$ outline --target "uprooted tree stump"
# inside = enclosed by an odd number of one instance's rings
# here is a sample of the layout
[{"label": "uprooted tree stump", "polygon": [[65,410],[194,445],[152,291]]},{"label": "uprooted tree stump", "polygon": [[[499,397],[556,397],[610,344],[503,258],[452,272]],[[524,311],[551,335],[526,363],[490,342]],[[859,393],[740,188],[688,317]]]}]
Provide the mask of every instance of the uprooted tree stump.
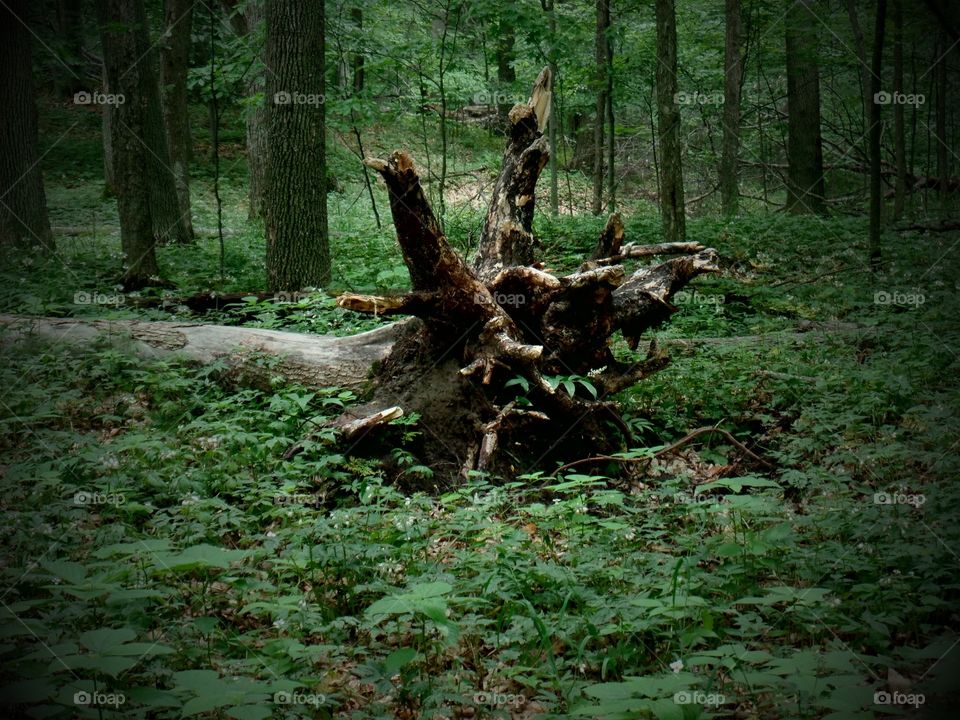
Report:
[{"label": "uprooted tree stump", "polygon": [[[615,359],[610,338],[619,331],[634,351],[645,332],[667,320],[675,310],[669,299],[697,275],[718,271],[715,251],[691,242],[636,246],[625,243],[621,218],[612,215],[589,258],[576,272],[559,278],[536,264],[533,225],[536,183],[548,157],[543,131],[549,110],[550,74],[543,71],[528,103],[516,105],[509,114],[508,142],[475,258],[469,264],[452,249],[427,201],[411,156],[403,152],[365,161],[386,181],[397,238],[412,281],[412,292],[398,296],[340,295],[339,306],[359,312],[413,317],[356,336],[339,338],[189,322],[114,321],[0,316],[0,347],[34,338],[74,344],[118,338],[141,356],[174,355],[201,362],[224,361],[250,381],[261,383],[277,373],[309,387],[347,386],[367,398],[336,421],[344,451],[389,449],[395,432],[388,429],[393,421],[418,415],[415,455],[419,464],[433,469],[433,484],[448,484],[477,471],[506,477],[589,456],[598,457],[621,450],[630,434],[611,396],[666,366],[668,356],[651,342],[644,358],[631,364]],[[626,275],[622,260],[670,254],[680,256]],[[584,379],[597,394],[590,395],[582,381],[572,396],[557,378]],[[265,379],[256,358],[265,354],[277,356]],[[306,446],[303,442],[287,450],[290,458]]]},{"label": "uprooted tree stump", "polygon": [[[376,432],[376,428],[401,412],[418,414],[422,439],[418,459],[445,480],[479,471],[505,476],[526,472],[553,460],[616,451],[628,432],[611,396],[666,366],[668,356],[651,343],[645,358],[632,364],[617,360],[611,351],[611,336],[619,331],[634,350],[645,332],[667,320],[676,309],[669,302],[674,293],[700,274],[717,271],[716,252],[693,242],[624,247],[623,227],[618,216],[611,217],[591,258],[574,274],[557,277],[536,264],[533,225],[536,183],[549,155],[543,132],[549,113],[550,73],[542,71],[528,103],[515,105],[509,114],[508,141],[475,258],[468,264],[450,246],[425,196],[411,156],[397,150],[387,159],[366,159],[365,164],[378,172],[387,185],[397,238],[411,278],[412,292],[399,296],[342,295],[337,302],[342,308],[381,315],[411,315],[418,319],[404,324],[388,356],[375,370],[372,400],[343,416],[338,424],[349,431],[353,443]],[[678,257],[626,276],[621,259],[679,253]],[[559,376],[587,378],[598,396],[570,394],[553,379]]]}]

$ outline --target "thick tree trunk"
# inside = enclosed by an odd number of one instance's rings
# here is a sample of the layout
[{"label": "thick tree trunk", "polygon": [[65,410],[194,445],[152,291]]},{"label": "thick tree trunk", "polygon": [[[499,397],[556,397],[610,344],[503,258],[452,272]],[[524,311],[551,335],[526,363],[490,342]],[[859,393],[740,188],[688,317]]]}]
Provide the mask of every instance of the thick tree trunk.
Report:
[{"label": "thick tree trunk", "polygon": [[881,173],[881,140],[883,128],[880,103],[876,101],[876,97],[881,91],[881,78],[886,15],[886,0],[877,0],[874,39],[871,68],[870,96],[872,101],[870,105],[870,130],[869,135],[870,167],[869,253],[871,266],[878,267],[881,259],[881,242],[880,242],[882,214]]},{"label": "thick tree trunk", "polygon": [[151,284],[159,274],[156,258],[150,195],[148,166],[152,163],[145,145],[149,91],[144,93],[144,67],[136,65],[145,50],[145,19],[142,2],[129,3],[122,0],[98,0],[97,7],[108,85],[113,93],[124,95],[124,102],[112,107],[110,122],[110,142],[113,158],[112,166],[118,187],[118,206],[120,222],[124,288],[133,289]]},{"label": "thick tree trunk", "polygon": [[[256,63],[250,70],[246,90],[247,97],[256,99],[246,107],[246,151],[249,181],[248,198],[248,216],[251,221],[263,217],[266,182],[267,147],[267,100],[264,96],[265,90],[264,70]],[[236,25],[243,25],[240,34],[244,35],[252,48],[262,47],[264,38],[263,0],[249,0],[246,4],[244,12]]]},{"label": "thick tree trunk", "polygon": [[[559,215],[558,168],[558,143],[559,127],[561,118],[557,110],[557,102],[556,93],[551,93],[549,122],[548,129],[550,189],[550,201],[551,213],[555,216]],[[547,14],[549,43],[548,50],[548,66],[552,84],[556,84],[558,76],[557,53],[557,27],[555,9],[555,0],[541,0],[541,6]]]},{"label": "thick tree trunk", "polygon": [[[904,105],[898,102],[894,106],[894,134],[896,173],[893,218],[898,221],[903,215],[907,193],[907,177],[908,173],[906,151]],[[893,88],[895,95],[901,95],[905,93],[904,80],[903,57],[903,21],[902,0],[893,0],[894,50],[894,69]]]},{"label": "thick tree trunk", "polygon": [[681,118],[677,102],[677,49],[676,24],[674,0],[656,0],[657,51],[658,61],[656,71],[658,118],[658,133],[660,148],[660,202],[664,241],[669,242],[682,241],[685,237],[685,214],[680,127]]},{"label": "thick tree trunk", "polygon": [[737,214],[739,202],[739,157],[740,135],[740,99],[743,73],[741,54],[741,43],[742,25],[740,0],[725,0],[725,29],[724,96],[722,152],[720,171],[720,186],[722,213],[729,217]]},{"label": "thick tree trunk", "polygon": [[67,73],[58,73],[57,82],[58,89],[62,96],[70,98],[77,92],[85,90],[83,79],[84,72],[83,67],[84,30],[82,8],[83,4],[82,0],[58,0],[56,6],[56,22],[61,44],[62,52],[57,55],[68,71]]},{"label": "thick tree trunk", "polygon": [[189,0],[164,0],[164,36],[160,48],[160,58],[163,118],[170,159],[170,169],[173,173],[179,207],[187,236],[192,239],[194,235],[191,214],[189,167],[192,151],[192,146],[187,101],[187,77],[191,44],[193,3]]},{"label": "thick tree trunk", "polygon": [[818,22],[809,7],[812,0],[787,0],[785,23],[788,102],[788,149],[787,210],[793,213],[823,213],[825,209],[825,195],[821,132],[819,74],[817,51]]},{"label": "thick tree trunk", "polygon": [[267,39],[266,53],[269,136],[265,202],[268,286],[272,290],[299,290],[305,287],[322,287],[330,281],[330,260],[327,224],[325,145],[324,2],[303,3],[296,0],[268,0],[266,7]]},{"label": "thick tree trunk", "polygon": [[949,151],[947,121],[947,96],[948,88],[947,77],[948,47],[945,32],[941,29],[938,35],[938,48],[935,74],[936,80],[936,124],[935,128],[937,147],[937,174],[940,180],[939,186],[940,213],[942,219],[946,216],[946,212],[949,195]]},{"label": "thick tree trunk", "polygon": [[[372,367],[386,358],[401,331],[414,320],[386,325],[371,331],[348,337],[321,336],[261,329],[180,322],[98,321],[52,318],[35,318],[0,314],[0,324],[3,328],[2,344],[39,339],[50,342],[76,344],[108,340],[122,348],[126,347],[142,357],[153,358],[177,357],[202,364],[223,361],[247,378],[268,385],[271,377],[277,374],[310,388],[341,387],[360,393],[369,384]],[[278,357],[279,361],[267,367],[256,361],[263,355]]]},{"label": "thick tree trunk", "polygon": [[508,92],[516,81],[516,72],[513,66],[516,35],[516,10],[513,2],[504,2],[499,6],[498,33],[495,49],[495,53],[497,69],[497,86],[498,90],[495,103],[497,108],[499,126],[505,129],[508,125],[508,114],[512,104],[508,100]]},{"label": "thick tree trunk", "polygon": [[27,17],[28,3],[24,0],[8,0],[8,4],[0,4],[0,96],[5,101],[0,117],[0,245],[31,247],[41,252],[51,252],[53,245],[38,151],[38,124],[32,73],[31,32],[23,23]]},{"label": "thick tree trunk", "polygon": [[[353,55],[352,61],[353,69],[353,91],[356,96],[363,92],[365,83],[365,71],[364,67],[365,61],[364,56],[362,52],[356,51]],[[363,12],[361,7],[353,7],[350,12],[352,21],[359,38],[363,36]]]},{"label": "thick tree trunk", "polygon": [[[180,207],[166,139],[158,81],[154,71],[155,55],[147,33],[147,21],[142,0],[97,0],[97,11],[108,84],[112,93],[125,98],[111,109],[111,143],[114,156],[113,167],[121,201],[125,195],[145,193],[145,209],[138,210],[138,218],[128,217],[128,224],[150,223],[150,234],[159,242],[187,243],[192,240]],[[146,276],[139,272],[127,273],[130,282],[141,282]],[[138,263],[136,257],[127,256],[132,268]],[[139,173],[140,177],[133,179],[133,173]]]},{"label": "thick tree trunk", "polygon": [[608,31],[610,24],[610,15],[609,0],[596,0],[595,63],[594,76],[596,101],[595,106],[594,137],[593,189],[592,213],[599,216],[603,207],[605,122],[607,109],[608,77]]}]

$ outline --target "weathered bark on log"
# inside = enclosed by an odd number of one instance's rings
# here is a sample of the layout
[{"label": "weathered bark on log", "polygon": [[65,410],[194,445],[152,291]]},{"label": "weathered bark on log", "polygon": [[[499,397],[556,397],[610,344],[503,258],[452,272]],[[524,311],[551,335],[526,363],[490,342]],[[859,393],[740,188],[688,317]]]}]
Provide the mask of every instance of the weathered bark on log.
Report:
[{"label": "weathered bark on log", "polygon": [[[349,337],[319,336],[262,329],[212,325],[199,323],[147,322],[124,320],[98,321],[0,315],[0,345],[5,346],[34,338],[49,342],[74,345],[103,341],[112,341],[128,347],[144,358],[177,357],[204,364],[224,360],[231,366],[269,381],[269,376],[278,375],[311,388],[340,387],[361,391],[369,382],[371,367],[387,357],[404,323],[396,323]],[[252,362],[261,354],[280,357],[279,363],[267,370]]]}]

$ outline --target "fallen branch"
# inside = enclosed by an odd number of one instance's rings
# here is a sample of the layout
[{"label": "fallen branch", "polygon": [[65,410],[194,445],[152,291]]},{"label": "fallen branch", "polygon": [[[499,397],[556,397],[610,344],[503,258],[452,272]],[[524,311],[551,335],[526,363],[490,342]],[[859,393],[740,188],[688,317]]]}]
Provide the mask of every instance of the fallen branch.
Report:
[{"label": "fallen branch", "polygon": [[561,472],[579,465],[604,461],[610,461],[622,463],[630,463],[649,462],[656,458],[676,451],[699,436],[712,433],[721,434],[735,447],[766,468],[773,470],[776,466],[752,451],[735,438],[729,431],[712,426],[708,426],[693,430],[682,438],[670,444],[648,456],[635,458],[629,458],[612,455],[597,455],[581,459],[561,466],[552,472],[548,477],[554,477]]}]

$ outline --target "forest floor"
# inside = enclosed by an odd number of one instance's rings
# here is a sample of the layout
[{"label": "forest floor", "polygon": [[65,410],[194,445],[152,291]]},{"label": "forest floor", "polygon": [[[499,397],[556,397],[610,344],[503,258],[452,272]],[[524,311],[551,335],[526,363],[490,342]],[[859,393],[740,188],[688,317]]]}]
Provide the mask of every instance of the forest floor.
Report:
[{"label": "forest floor", "polygon": [[[671,456],[610,465],[601,476],[533,466],[513,479],[476,477],[463,486],[412,493],[384,482],[374,459],[343,455],[322,436],[290,461],[282,453],[316,424],[355,400],[348,391],[313,392],[281,382],[260,389],[233,382],[226,366],[142,361],[117,345],[87,348],[32,343],[3,349],[0,460],[0,543],[0,698],[20,704],[16,717],[328,717],[867,718],[900,714],[945,717],[955,708],[960,655],[957,611],[960,527],[957,523],[960,421],[957,233],[885,235],[883,270],[868,271],[865,217],[799,218],[759,211],[730,222],[692,217],[687,235],[719,250],[725,272],[696,281],[677,302],[681,310],[655,336],[672,351],[672,365],[619,397],[637,441],[626,457],[643,459],[696,427],[721,426],[775,465],[773,471],[750,464],[720,436],[701,436]],[[113,202],[101,198],[95,167],[87,178],[47,176],[54,225],[73,228],[53,261],[25,258],[2,272],[0,311],[27,314],[183,319],[184,308],[140,309],[112,286],[119,263]],[[182,295],[214,289],[248,291],[263,289],[263,231],[245,221],[243,183],[229,171],[223,183],[227,237],[225,278],[217,283],[217,240],[160,249],[160,265]],[[385,228],[377,232],[361,184],[354,182],[330,201],[335,287],[352,290],[401,288],[407,280],[382,201]],[[379,322],[337,309],[328,294],[246,301],[203,320],[347,335]],[[573,267],[591,248],[603,219],[537,215],[542,257],[556,270]],[[474,244],[482,213],[466,204],[449,209],[447,232],[462,250]],[[656,214],[643,210],[627,218],[627,240],[652,242],[658,235]],[[421,483],[430,477],[402,441],[393,453]],[[202,192],[195,206],[198,227],[213,227],[213,206]]]}]

